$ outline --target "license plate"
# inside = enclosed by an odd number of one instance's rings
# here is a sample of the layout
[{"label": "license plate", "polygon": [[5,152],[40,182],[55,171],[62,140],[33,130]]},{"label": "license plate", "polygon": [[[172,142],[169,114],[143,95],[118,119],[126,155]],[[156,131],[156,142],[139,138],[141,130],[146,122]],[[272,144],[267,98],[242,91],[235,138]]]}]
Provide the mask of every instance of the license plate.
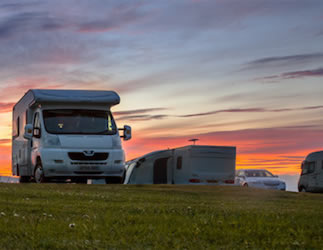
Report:
[{"label": "license plate", "polygon": [[97,166],[81,166],[80,165],[79,170],[99,170],[99,167]]}]

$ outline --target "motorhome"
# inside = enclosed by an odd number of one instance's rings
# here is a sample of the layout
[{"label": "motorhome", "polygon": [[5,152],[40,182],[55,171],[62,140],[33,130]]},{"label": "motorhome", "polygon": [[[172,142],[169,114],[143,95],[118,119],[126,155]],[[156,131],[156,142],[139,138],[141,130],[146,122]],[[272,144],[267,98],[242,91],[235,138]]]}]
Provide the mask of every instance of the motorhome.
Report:
[{"label": "motorhome", "polygon": [[86,183],[88,178],[95,179],[105,179],[107,183],[122,182],[125,164],[125,156],[120,137],[128,141],[131,137],[131,128],[125,125],[122,129],[124,135],[120,135],[111,111],[112,106],[119,104],[121,98],[115,91],[65,90],[53,90],[31,89],[20,99],[13,109],[12,144],[12,174],[20,177],[20,182],[45,182],[51,180],[65,180],[70,179],[75,182]]},{"label": "motorhome", "polygon": [[302,169],[300,177],[298,184],[298,190],[301,192],[323,192],[323,151],[318,151],[320,152],[316,152],[310,153],[302,163],[301,168]]},{"label": "motorhome", "polygon": [[236,147],[209,146],[190,145],[183,147],[153,152],[128,162],[126,165],[126,174],[124,183],[127,184],[211,184],[233,184],[235,175]]}]

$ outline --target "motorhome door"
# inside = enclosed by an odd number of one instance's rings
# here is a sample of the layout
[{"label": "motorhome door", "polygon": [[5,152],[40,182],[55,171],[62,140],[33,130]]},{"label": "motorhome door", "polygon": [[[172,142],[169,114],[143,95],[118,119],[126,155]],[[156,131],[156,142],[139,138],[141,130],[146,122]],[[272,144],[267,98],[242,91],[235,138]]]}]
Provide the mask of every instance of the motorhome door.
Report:
[{"label": "motorhome door", "polygon": [[153,183],[156,184],[167,184],[167,167],[168,157],[164,157],[166,158],[160,158],[156,160],[155,159],[153,170]]}]

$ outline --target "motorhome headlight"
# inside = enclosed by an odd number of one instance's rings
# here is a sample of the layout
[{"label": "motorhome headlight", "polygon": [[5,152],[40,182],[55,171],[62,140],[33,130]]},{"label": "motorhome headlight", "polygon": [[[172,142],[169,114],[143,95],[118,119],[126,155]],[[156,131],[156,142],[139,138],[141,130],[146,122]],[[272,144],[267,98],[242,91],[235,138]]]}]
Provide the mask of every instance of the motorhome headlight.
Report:
[{"label": "motorhome headlight", "polygon": [[58,136],[52,135],[48,135],[47,137],[46,135],[45,142],[46,146],[52,147],[53,146],[61,146],[61,144]]},{"label": "motorhome headlight", "polygon": [[116,136],[112,136],[112,147],[116,149],[121,149],[121,142],[120,137],[115,135]]}]

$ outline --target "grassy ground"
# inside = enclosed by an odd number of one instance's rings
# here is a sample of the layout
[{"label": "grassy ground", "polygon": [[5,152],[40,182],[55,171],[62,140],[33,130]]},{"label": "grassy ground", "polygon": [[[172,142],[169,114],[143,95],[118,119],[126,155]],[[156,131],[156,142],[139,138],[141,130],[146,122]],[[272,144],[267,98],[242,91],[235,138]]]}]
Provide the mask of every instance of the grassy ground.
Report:
[{"label": "grassy ground", "polygon": [[178,186],[163,185],[149,186],[52,184],[0,184],[0,249],[50,249],[63,248],[75,249],[90,248],[103,249],[107,248],[124,249],[164,249],[168,248],[189,249],[281,249],[323,249],[323,194],[310,194],[260,190],[236,187]]}]

